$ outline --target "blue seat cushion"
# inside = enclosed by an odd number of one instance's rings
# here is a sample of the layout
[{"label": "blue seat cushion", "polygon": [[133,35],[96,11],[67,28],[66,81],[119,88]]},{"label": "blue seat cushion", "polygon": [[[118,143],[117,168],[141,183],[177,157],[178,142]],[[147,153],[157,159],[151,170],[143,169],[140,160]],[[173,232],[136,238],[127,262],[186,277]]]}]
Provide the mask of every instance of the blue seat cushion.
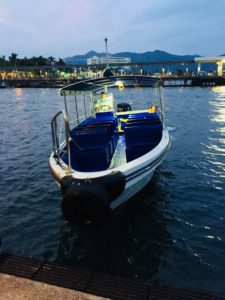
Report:
[{"label": "blue seat cushion", "polygon": [[98,131],[78,131],[74,133],[73,138],[74,142],[79,145],[77,146],[83,150],[92,148],[100,148],[104,147],[109,144],[111,140],[107,132],[108,131],[102,131],[101,133]]},{"label": "blue seat cushion", "polygon": [[159,124],[153,124],[142,126],[137,126],[125,127],[125,133],[126,147],[128,148],[133,146],[144,145],[149,145],[153,144],[155,145],[160,142],[160,141],[162,137],[162,125],[161,123]]},{"label": "blue seat cushion", "polygon": [[108,118],[106,117],[110,118],[114,117],[114,111],[110,111],[106,112],[96,112],[95,116],[97,117],[95,118]]},{"label": "blue seat cushion", "polygon": [[[71,152],[71,164],[72,168],[78,171],[86,172],[90,172],[106,170],[109,166],[111,161],[110,153],[110,149],[108,145],[104,148],[94,149],[93,147],[92,149],[80,150],[72,141],[71,143],[71,148],[70,146]],[[62,158],[65,163],[68,164],[68,158],[67,154],[68,153],[64,154]]]}]

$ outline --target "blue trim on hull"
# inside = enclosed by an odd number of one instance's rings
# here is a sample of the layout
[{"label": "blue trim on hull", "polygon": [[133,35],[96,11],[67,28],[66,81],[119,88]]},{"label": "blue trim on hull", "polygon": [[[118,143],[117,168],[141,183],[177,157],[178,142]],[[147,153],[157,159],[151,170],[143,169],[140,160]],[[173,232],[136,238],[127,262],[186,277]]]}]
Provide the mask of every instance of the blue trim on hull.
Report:
[{"label": "blue trim on hull", "polygon": [[150,169],[154,168],[165,156],[168,148],[169,147],[169,143],[168,145],[163,152],[157,159],[146,166],[142,167],[143,168],[139,169],[133,173],[127,176],[126,177],[126,182],[128,182],[136,177],[141,175]]}]

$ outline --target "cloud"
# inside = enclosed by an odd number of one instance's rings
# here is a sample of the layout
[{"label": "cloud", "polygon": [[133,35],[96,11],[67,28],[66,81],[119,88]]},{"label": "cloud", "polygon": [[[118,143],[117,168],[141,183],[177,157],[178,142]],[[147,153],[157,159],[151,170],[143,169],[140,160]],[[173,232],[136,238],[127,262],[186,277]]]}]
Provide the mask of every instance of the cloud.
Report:
[{"label": "cloud", "polygon": [[67,56],[77,54],[81,54],[90,50],[104,51],[104,37],[107,36],[109,41],[109,51],[113,53],[121,51],[132,51],[141,52],[159,49],[179,54],[191,53],[208,54],[224,53],[223,36],[223,29],[225,25],[224,13],[225,9],[225,0],[218,0],[212,4],[211,0],[131,0],[116,0],[112,1],[104,0],[40,0],[35,2],[28,0],[16,0],[10,1],[0,0],[0,19],[1,51],[9,51],[9,49],[28,56],[42,54],[57,56]]},{"label": "cloud", "polygon": [[0,7],[0,25],[1,25],[5,26],[10,24],[9,16],[8,15],[7,10],[2,7]]}]

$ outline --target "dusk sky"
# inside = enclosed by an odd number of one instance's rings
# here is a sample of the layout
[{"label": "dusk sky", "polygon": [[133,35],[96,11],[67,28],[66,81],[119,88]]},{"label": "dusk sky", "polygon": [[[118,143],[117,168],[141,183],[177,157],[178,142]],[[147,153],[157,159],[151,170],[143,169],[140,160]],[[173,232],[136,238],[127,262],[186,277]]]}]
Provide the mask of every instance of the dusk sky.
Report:
[{"label": "dusk sky", "polygon": [[204,56],[215,56],[225,53],[225,0],[116,0],[112,1],[106,0],[40,0],[36,1],[30,0],[0,0],[0,55],[8,56],[13,52],[17,53],[19,57],[43,56],[65,57],[85,53],[91,50],[99,52],[104,52],[104,38],[108,36],[108,47],[110,53],[129,51],[134,52],[139,52],[153,51],[159,49],[174,54],[198,54]]}]

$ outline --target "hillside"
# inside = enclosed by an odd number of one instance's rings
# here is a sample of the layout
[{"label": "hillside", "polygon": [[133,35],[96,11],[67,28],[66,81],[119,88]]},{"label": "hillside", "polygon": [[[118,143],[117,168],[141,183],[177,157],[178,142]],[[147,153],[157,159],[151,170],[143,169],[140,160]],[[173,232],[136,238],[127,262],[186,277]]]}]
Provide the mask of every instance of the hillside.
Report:
[{"label": "hillside", "polygon": [[[160,50],[156,50],[151,52],[149,51],[143,53],[125,52],[121,52],[109,55],[116,57],[127,57],[131,58],[131,62],[144,62],[171,61],[192,60],[197,57],[201,56],[197,54],[191,55],[176,55],[168,53]],[[64,58],[64,62],[67,64],[78,64],[82,65],[87,63],[87,58],[95,56],[100,57],[105,56],[105,53],[99,53],[92,50],[87,53],[83,55],[77,55],[70,57]],[[183,71],[187,70],[196,72],[197,68],[197,64],[191,64],[187,65],[166,65],[166,72],[172,72],[180,70]],[[161,72],[162,65],[145,65],[144,68],[147,72]],[[207,72],[216,70],[216,63],[204,63],[201,67],[202,70]],[[225,55],[218,55],[221,56],[225,56]]]},{"label": "hillside", "polygon": [[[152,52],[150,52],[150,51],[142,53],[125,52],[121,52],[109,55],[116,57],[129,57],[131,58],[131,62],[146,62],[165,61],[169,61],[186,60],[190,60],[200,55],[174,55],[160,50],[156,50]],[[105,53],[98,53],[94,51],[91,51],[83,55],[77,55],[70,57],[65,58],[64,60],[66,64],[86,64],[87,60],[87,58],[94,56],[100,57],[105,55]]]}]

